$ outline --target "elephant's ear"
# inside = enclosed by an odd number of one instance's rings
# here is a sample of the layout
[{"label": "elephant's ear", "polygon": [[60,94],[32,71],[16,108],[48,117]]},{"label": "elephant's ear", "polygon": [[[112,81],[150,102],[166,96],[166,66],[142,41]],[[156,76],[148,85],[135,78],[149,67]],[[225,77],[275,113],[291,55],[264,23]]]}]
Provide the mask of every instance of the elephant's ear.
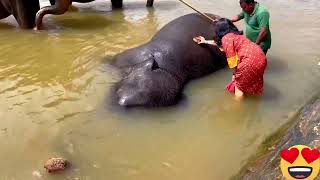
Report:
[{"label": "elephant's ear", "polygon": [[154,70],[159,69],[159,65],[158,64],[155,60],[153,56],[152,58],[150,58],[143,62],[144,63],[143,68],[144,66],[145,70],[149,71],[153,71]]}]

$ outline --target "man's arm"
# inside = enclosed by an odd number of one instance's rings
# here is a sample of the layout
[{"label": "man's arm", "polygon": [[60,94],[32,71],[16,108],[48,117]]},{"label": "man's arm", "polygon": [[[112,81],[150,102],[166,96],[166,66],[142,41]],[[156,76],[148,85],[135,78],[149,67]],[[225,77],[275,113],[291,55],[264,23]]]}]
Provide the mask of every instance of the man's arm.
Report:
[{"label": "man's arm", "polygon": [[244,18],[244,12],[241,12],[240,14],[233,17],[231,19],[232,22],[236,22]]},{"label": "man's arm", "polygon": [[262,27],[257,38],[256,42],[255,43],[259,45],[261,45],[259,44],[263,41],[267,34],[268,30],[268,28],[267,27],[263,27],[263,29]]},{"label": "man's arm", "polygon": [[231,19],[232,22],[236,22],[242,19],[237,15],[238,16],[233,16]]},{"label": "man's arm", "polygon": [[260,45],[260,44],[264,39],[267,35],[268,31],[268,28],[267,27],[263,27],[263,29],[262,27],[257,38],[256,43],[256,44]]},{"label": "man's arm", "polygon": [[265,39],[267,34],[269,30],[269,18],[270,16],[268,12],[267,11],[262,13],[258,16],[258,21],[260,29],[259,35],[258,36],[256,40],[256,44],[260,45],[261,42]]}]

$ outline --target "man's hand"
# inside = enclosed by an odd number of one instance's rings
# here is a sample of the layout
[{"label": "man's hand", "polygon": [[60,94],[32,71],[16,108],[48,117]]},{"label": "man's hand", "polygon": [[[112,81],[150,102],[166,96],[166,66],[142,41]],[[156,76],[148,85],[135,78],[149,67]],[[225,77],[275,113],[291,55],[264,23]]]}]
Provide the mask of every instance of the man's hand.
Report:
[{"label": "man's hand", "polygon": [[254,42],[258,45],[260,45],[263,40],[265,40],[268,30],[268,28],[267,27],[263,27],[263,29],[262,27],[257,38],[256,42]]},{"label": "man's hand", "polygon": [[230,19],[232,22],[236,22],[240,20],[239,16],[234,16]]},{"label": "man's hand", "polygon": [[205,38],[201,36],[196,36],[198,37],[195,37],[194,36],[193,41],[199,44],[202,44],[206,42]]}]

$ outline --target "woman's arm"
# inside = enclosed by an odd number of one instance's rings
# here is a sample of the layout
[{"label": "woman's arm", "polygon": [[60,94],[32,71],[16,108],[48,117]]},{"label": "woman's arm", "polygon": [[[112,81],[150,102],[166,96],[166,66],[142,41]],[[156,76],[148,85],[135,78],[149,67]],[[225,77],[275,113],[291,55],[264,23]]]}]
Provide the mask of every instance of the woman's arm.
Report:
[{"label": "woman's arm", "polygon": [[[193,40],[195,42],[199,44],[206,44],[210,45],[217,46],[216,42],[213,40],[205,40],[205,38],[201,36],[196,36],[198,37],[194,37]],[[220,51],[225,51],[223,49],[219,47]]]},{"label": "woman's arm", "polygon": [[194,37],[193,40],[194,41],[199,44],[206,44],[213,45],[217,45],[215,41],[213,40],[206,40],[204,37],[200,36],[196,36],[198,37]]},{"label": "woman's arm", "polygon": [[217,45],[215,41],[213,40],[204,40],[204,42],[205,44],[214,45],[216,46]]}]

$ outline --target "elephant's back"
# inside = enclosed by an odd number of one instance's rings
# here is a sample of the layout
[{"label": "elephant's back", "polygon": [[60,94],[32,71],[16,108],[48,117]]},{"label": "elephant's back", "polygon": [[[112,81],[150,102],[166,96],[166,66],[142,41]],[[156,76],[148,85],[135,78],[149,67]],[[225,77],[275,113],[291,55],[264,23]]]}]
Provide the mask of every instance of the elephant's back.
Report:
[{"label": "elephant's back", "polygon": [[[172,21],[166,25],[152,38],[151,43],[161,53],[162,57],[157,61],[161,67],[170,72],[174,73],[178,76],[183,76],[189,79],[199,77],[212,72],[225,66],[226,62],[225,55],[217,47],[211,46],[200,46],[192,41],[193,37],[201,35],[208,39],[213,39],[215,35],[215,23],[198,14],[192,13],[194,14],[187,14]],[[210,14],[210,16],[216,16],[211,14]]]},{"label": "elephant's back", "polygon": [[[195,35],[193,34],[200,34],[198,35],[208,36],[208,38],[213,38],[214,34],[214,25],[215,23],[196,13],[191,13],[193,14],[188,14],[180,17],[172,21],[163,27],[157,32],[151,40],[155,41],[159,39],[169,41],[177,41],[189,39]],[[208,14],[211,15],[209,16],[216,17],[216,16],[212,14]]]}]

